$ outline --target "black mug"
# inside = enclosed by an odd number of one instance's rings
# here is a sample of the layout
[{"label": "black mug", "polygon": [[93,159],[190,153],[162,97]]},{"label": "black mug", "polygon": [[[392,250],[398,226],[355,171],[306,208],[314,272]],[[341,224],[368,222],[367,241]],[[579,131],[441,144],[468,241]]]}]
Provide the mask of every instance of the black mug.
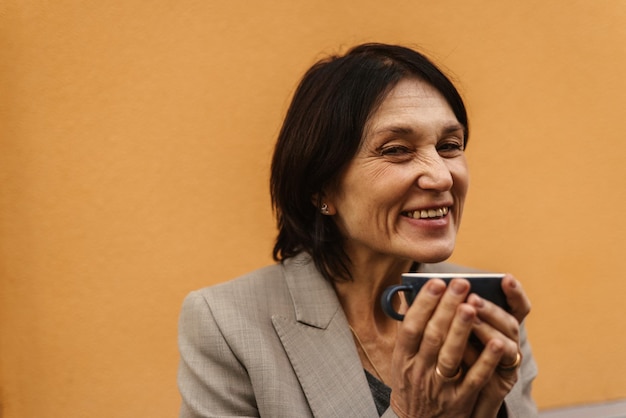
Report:
[{"label": "black mug", "polygon": [[382,310],[390,317],[400,321],[404,320],[404,315],[397,312],[393,306],[393,298],[399,292],[404,292],[406,300],[409,306],[411,305],[422,287],[428,280],[435,278],[439,278],[445,281],[446,285],[454,278],[466,278],[470,283],[470,293],[475,293],[479,296],[494,303],[509,312],[509,307],[504,292],[502,291],[501,282],[505,275],[500,273],[404,273],[402,276],[402,284],[391,286],[384,291],[381,298]]}]

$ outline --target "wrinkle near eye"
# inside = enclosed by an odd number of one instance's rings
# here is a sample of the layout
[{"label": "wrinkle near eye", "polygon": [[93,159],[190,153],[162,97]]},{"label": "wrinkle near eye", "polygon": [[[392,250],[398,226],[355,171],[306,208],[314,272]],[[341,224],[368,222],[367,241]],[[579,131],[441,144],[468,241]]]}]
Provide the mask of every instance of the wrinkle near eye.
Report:
[{"label": "wrinkle near eye", "polygon": [[390,174],[393,170],[393,166],[390,164],[380,164],[380,160],[381,156],[370,158],[364,162],[363,167],[366,171],[367,169],[368,177],[372,180],[376,180]]}]

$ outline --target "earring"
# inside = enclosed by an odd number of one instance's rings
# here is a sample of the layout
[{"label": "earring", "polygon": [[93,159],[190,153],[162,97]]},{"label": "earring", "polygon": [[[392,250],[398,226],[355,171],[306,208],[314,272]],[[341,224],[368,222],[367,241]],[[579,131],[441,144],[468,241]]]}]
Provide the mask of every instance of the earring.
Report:
[{"label": "earring", "polygon": [[323,215],[328,215],[329,213],[329,209],[327,204],[325,203],[324,202],[321,206],[320,211]]}]

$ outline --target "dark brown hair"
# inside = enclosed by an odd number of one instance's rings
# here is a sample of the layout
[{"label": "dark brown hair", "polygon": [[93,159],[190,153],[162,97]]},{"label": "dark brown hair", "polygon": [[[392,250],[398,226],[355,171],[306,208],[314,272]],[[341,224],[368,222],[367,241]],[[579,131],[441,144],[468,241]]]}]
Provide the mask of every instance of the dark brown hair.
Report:
[{"label": "dark brown hair", "polygon": [[278,233],[272,255],[278,261],[292,257],[303,250],[310,253],[317,267],[327,280],[350,279],[350,261],[343,247],[343,238],[332,217],[321,215],[320,210],[323,189],[335,183],[344,169],[355,155],[360,145],[367,120],[396,84],[403,78],[414,77],[430,84],[442,94],[452,109],[457,119],[465,128],[465,142],[468,137],[468,121],[463,101],[453,84],[428,58],[418,52],[402,46],[370,43],[357,46],[341,56],[333,56],[318,62],[307,71],[295,92],[276,143],[272,162],[270,185],[272,203],[277,219]]}]

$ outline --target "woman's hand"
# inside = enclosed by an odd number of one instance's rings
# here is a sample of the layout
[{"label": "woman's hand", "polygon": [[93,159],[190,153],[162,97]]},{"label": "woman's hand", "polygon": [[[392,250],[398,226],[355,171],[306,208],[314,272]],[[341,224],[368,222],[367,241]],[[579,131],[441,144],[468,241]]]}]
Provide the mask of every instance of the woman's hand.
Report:
[{"label": "woman's hand", "polygon": [[[530,311],[531,305],[519,282],[508,273],[502,281],[502,287],[510,307],[510,315],[494,304],[481,298],[474,294],[469,296],[468,301],[477,311],[478,319],[474,328],[474,334],[484,343],[495,340],[503,341],[505,345],[504,353],[501,361],[492,377],[482,390],[474,411],[474,416],[479,417],[486,416],[487,411],[491,411],[501,404],[501,400],[512,388],[518,377],[518,369],[522,359],[519,345],[520,331],[519,326]],[[466,354],[466,364],[472,364],[478,355],[475,348],[470,348]]]},{"label": "woman's hand", "polygon": [[[473,295],[466,304],[466,299],[469,292],[469,281],[462,279],[453,279],[447,289],[442,280],[430,280],[418,295],[399,327],[397,340],[392,360],[392,385],[391,406],[399,417],[495,417],[504,398],[516,381],[516,370],[503,371],[501,365],[513,364],[517,358],[519,329],[518,322],[526,315],[529,305],[521,289],[515,289],[511,284],[512,277],[502,281],[508,288],[505,292],[516,317]],[[479,351],[467,344],[472,330],[484,344],[484,349]]]}]

